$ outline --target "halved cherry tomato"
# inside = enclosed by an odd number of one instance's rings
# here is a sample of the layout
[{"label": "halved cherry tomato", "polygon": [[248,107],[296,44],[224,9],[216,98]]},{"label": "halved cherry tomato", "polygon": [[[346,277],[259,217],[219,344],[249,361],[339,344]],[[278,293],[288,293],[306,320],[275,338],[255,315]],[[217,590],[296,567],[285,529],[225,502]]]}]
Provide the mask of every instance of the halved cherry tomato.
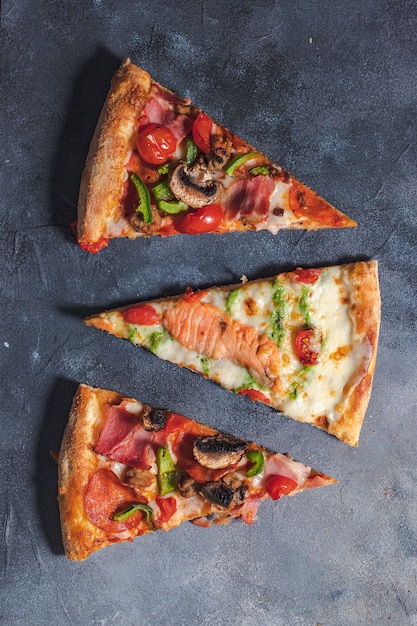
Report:
[{"label": "halved cherry tomato", "polygon": [[174,153],[176,149],[176,138],[174,134],[168,127],[157,124],[150,124],[141,129],[138,134],[136,139],[136,143],[139,154],[148,164],[159,165],[166,162]]},{"label": "halved cherry tomato", "polygon": [[271,403],[270,399],[264,394],[260,391],[256,389],[250,388],[245,388],[247,389],[242,389],[238,392],[240,396],[241,395],[246,396],[252,401],[260,401],[269,404]]},{"label": "halved cherry tomato", "polygon": [[273,500],[278,500],[281,496],[289,494],[293,491],[298,487],[298,483],[292,479],[288,477],[280,475],[272,475],[267,478],[265,487],[267,492]]},{"label": "halved cherry tomato", "polygon": [[223,208],[218,204],[212,204],[200,208],[193,212],[191,212],[178,216],[175,221],[175,227],[180,233],[191,234],[199,234],[213,232],[219,227],[223,217]]},{"label": "halved cherry tomato", "polygon": [[142,304],[130,308],[126,310],[122,313],[124,319],[126,323],[147,326],[156,325],[160,323],[161,319],[160,314],[150,305],[146,304]]},{"label": "halved cherry tomato", "polygon": [[295,280],[300,283],[310,284],[314,284],[318,279],[320,277],[321,271],[319,268],[309,268],[305,269],[299,268],[294,271],[295,276]]},{"label": "halved cherry tomato", "polygon": [[303,329],[298,332],[295,341],[295,346],[297,357],[303,365],[316,365],[318,362],[319,352],[315,349],[316,337],[313,329],[309,328],[307,329]]},{"label": "halved cherry tomato", "polygon": [[211,131],[213,122],[206,114],[200,113],[197,117],[193,124],[192,133],[193,139],[198,148],[205,153],[209,153],[211,151],[210,140]]},{"label": "halved cherry tomato", "polygon": [[157,496],[155,500],[160,510],[160,515],[158,519],[158,523],[164,523],[169,521],[172,516],[173,516],[177,509],[177,502],[175,498],[171,496],[167,497],[161,497]]}]

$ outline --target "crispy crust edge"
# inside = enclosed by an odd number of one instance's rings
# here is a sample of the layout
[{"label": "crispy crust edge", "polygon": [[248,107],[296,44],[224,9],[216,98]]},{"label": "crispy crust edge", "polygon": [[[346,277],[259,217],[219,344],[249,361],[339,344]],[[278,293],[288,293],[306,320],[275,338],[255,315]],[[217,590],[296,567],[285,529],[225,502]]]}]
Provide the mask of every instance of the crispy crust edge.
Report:
[{"label": "crispy crust edge", "polygon": [[353,291],[351,309],[351,314],[358,334],[362,336],[362,340],[369,355],[368,360],[364,363],[362,371],[357,373],[358,381],[354,384],[344,411],[339,420],[328,428],[328,432],[348,444],[354,446],[358,445],[360,432],[370,399],[376,362],[378,342],[381,319],[381,302],[378,275],[378,263],[375,259],[345,266]]},{"label": "crispy crust edge", "polygon": [[93,244],[106,236],[106,221],[113,217],[120,201],[125,174],[124,167],[127,157],[133,148],[135,133],[135,121],[145,107],[151,88],[151,79],[148,73],[126,59],[115,73],[111,81],[111,86],[101,112],[90,146],[81,180],[77,209],[78,215],[78,241],[83,244]]},{"label": "crispy crust edge", "polygon": [[113,543],[105,532],[91,523],[86,516],[84,510],[84,496],[89,478],[97,467],[98,460],[93,451],[93,447],[96,440],[96,434],[102,420],[101,406],[106,402],[116,402],[122,397],[118,394],[107,390],[95,389],[86,385],[80,385],[74,398],[68,422],[64,433],[58,460],[58,497],[63,543],[66,557],[71,560],[81,561],[94,551]]}]

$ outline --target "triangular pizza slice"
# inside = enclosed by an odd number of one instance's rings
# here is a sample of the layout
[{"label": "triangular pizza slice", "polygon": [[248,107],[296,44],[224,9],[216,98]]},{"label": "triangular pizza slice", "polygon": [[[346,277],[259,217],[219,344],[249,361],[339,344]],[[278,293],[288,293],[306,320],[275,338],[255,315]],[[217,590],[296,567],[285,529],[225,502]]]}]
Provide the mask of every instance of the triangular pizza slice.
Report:
[{"label": "triangular pizza slice", "polygon": [[77,236],[81,247],[96,253],[114,237],[148,237],[152,235],[168,236],[179,233],[196,234],[211,232],[220,233],[253,230],[267,230],[275,234],[282,229],[309,229],[349,227],[357,224],[336,209],[266,156],[192,105],[188,99],[182,99],[153,80],[150,75],[127,59],[115,74],[92,140],[81,182],[78,206]]},{"label": "triangular pizza slice", "polygon": [[170,411],[154,408],[135,399],[124,397],[112,391],[80,385],[74,400],[58,459],[59,479],[59,502],[63,540],[66,556],[72,560],[82,560],[98,549],[160,529],[167,531],[188,520],[204,528],[213,524],[224,524],[235,518],[240,518],[249,525],[256,519],[259,502],[267,498],[277,499],[285,495],[294,495],[303,490],[335,483],[334,479],[292,459],[291,455],[275,453],[258,445],[227,434]]},{"label": "triangular pizza slice", "polygon": [[351,445],[357,445],[360,431],[369,400],[375,364],[380,320],[380,300],[376,260],[321,268],[299,269],[264,279],[243,282],[230,287],[215,287],[196,292],[190,290],[181,296],[140,303],[88,317],[86,323],[148,349],[160,358],[191,369],[216,382],[229,390],[268,404],[291,418],[317,426]]}]

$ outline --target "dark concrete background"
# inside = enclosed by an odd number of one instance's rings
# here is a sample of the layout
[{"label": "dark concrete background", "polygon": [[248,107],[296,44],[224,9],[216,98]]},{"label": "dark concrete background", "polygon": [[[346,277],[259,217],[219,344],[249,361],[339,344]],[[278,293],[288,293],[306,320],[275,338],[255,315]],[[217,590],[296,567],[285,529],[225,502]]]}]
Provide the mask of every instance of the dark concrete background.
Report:
[{"label": "dark concrete background", "polygon": [[[417,4],[409,0],[365,0],[356,3],[293,0],[148,2],[4,0],[1,5],[1,100],[0,363],[2,380],[0,513],[1,623],[12,624],[230,625],[300,625],[417,624],[416,392],[416,158]],[[353,449],[318,430],[286,419],[270,409],[235,396],[188,371],[182,371],[126,343],[83,326],[82,316],[106,307],[220,283],[236,282],[243,273],[251,279],[301,265],[318,265],[373,257],[379,261],[383,316],[374,386],[358,449]],[[126,55],[146,69],[158,81],[185,96],[292,172],[357,221],[359,228],[339,231],[265,233],[113,242],[97,256],[79,250],[67,225],[75,218],[79,182],[88,146],[113,72]],[[100,551],[81,564],[68,562],[63,555],[56,498],[56,468],[48,452],[58,448],[78,382],[116,389],[155,405],[167,407],[284,452],[338,477],[338,485],[261,507],[259,519],[251,528],[241,523],[205,530],[186,524],[167,534],[155,533],[127,544]]]}]

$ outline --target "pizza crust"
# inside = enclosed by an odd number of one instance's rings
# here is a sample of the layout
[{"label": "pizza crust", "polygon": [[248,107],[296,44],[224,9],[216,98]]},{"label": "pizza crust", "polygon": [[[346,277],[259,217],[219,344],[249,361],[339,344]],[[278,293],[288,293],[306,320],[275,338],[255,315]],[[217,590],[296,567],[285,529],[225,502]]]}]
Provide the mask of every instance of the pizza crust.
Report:
[{"label": "pizza crust", "polygon": [[347,270],[352,287],[352,301],[350,309],[351,315],[355,325],[357,334],[363,337],[363,341],[365,345],[365,352],[370,356],[356,375],[357,382],[353,386],[348,401],[340,418],[337,422],[328,426],[327,431],[352,446],[358,446],[359,435],[370,398],[374,372],[375,368],[381,315],[381,305],[378,276],[378,261],[368,261],[345,266]]},{"label": "pizza crust", "polygon": [[135,139],[135,124],[148,99],[151,87],[151,79],[148,73],[126,59],[113,77],[110,89],[99,118],[89,150],[81,181],[78,203],[78,239],[80,244],[93,244],[106,236],[106,221],[116,223],[120,217],[120,202],[126,171],[125,165],[133,150]]},{"label": "pizza crust", "polygon": [[84,496],[89,478],[98,467],[99,460],[93,449],[102,420],[101,406],[106,402],[116,402],[122,397],[116,393],[108,391],[94,389],[85,385],[80,385],[74,398],[68,423],[64,433],[58,460],[58,496],[63,542],[66,556],[71,560],[83,560],[91,553],[114,542],[109,540],[108,534],[90,522],[84,511]]}]

